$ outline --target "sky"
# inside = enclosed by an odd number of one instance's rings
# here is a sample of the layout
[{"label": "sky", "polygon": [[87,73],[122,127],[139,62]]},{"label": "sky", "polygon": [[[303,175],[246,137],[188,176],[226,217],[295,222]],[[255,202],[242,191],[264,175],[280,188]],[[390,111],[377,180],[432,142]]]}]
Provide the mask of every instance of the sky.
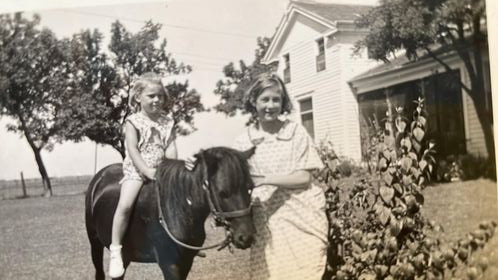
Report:
[{"label": "sky", "polygon": [[[257,36],[272,36],[280,21],[288,5],[288,0],[164,0],[160,1],[116,0],[83,1],[79,0],[0,0],[0,13],[22,10],[28,15],[35,11],[41,15],[41,25],[48,27],[61,37],[69,36],[84,29],[99,29],[108,38],[111,23],[119,19],[130,31],[136,31],[149,19],[162,24],[161,37],[167,39],[167,49],[175,59],[192,65],[194,70],[189,76],[190,86],[201,93],[203,103],[208,107],[215,105],[219,100],[212,92],[217,81],[222,77],[221,68],[231,61],[236,62],[241,59],[252,63]],[[66,142],[56,146],[52,152],[43,151],[42,155],[50,177],[93,174],[95,169],[100,169],[108,164],[121,161],[119,154],[109,146],[95,145],[91,140],[78,143]],[[204,148],[215,146],[229,146],[238,134],[242,133],[247,116],[239,116],[229,118],[220,113],[209,112],[195,115],[195,124],[198,130],[189,136],[178,138],[177,142],[180,158],[184,158]],[[0,179],[19,179],[21,170],[26,178],[39,177],[38,170],[33,154],[26,141],[21,135],[6,131],[5,125],[10,119],[3,117],[0,121]],[[371,5],[376,4],[378,0],[319,0],[323,2]],[[488,6],[488,17],[490,21],[496,18],[496,8],[493,16]],[[490,32],[490,39],[496,35]],[[496,61],[492,60],[492,68]]]},{"label": "sky", "polygon": [[[42,1],[20,0],[12,1],[0,0],[0,13],[24,10],[28,16],[35,12],[41,15],[41,25],[49,28],[60,37],[67,37],[82,30],[98,28],[108,38],[111,23],[119,19],[130,31],[137,31],[148,20],[163,24],[160,36],[168,41],[167,50],[178,60],[192,65],[194,69],[189,76],[189,84],[201,94],[203,104],[208,107],[215,105],[219,100],[212,92],[217,81],[223,77],[221,70],[224,65],[242,59],[247,62],[252,62],[258,36],[272,36],[280,21],[288,5],[288,0],[209,0],[120,1],[116,0],[93,1],[47,0]],[[121,161],[119,154],[109,146],[95,145],[91,140],[78,143],[67,142],[55,146],[51,152],[43,151],[42,156],[50,177],[91,174],[108,164]],[[247,116],[238,116],[229,118],[220,113],[210,112],[195,115],[194,123],[198,130],[188,136],[176,139],[180,158],[184,158],[204,148],[216,146],[229,146],[238,134],[242,133]],[[39,177],[38,169],[32,151],[25,140],[21,135],[6,131],[5,126],[10,120],[4,117],[0,121],[0,179],[18,179],[22,171],[25,178]],[[378,0],[335,0],[326,2],[373,5]],[[91,2],[99,4],[91,6]]]}]

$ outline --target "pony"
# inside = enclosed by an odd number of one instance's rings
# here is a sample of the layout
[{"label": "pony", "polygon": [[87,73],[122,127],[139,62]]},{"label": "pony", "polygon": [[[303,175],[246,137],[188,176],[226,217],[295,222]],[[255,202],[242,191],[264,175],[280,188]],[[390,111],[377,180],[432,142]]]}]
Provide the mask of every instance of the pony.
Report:
[{"label": "pony", "polygon": [[[146,182],[139,193],[131,214],[128,228],[124,236],[122,253],[125,270],[131,262],[158,263],[165,279],[186,279],[191,268],[194,258],[202,248],[206,236],[204,224],[210,213],[218,224],[225,227],[227,239],[220,244],[220,248],[233,244],[236,248],[247,249],[253,244],[255,229],[252,220],[250,195],[253,185],[247,160],[254,152],[255,148],[242,152],[223,147],[214,147],[197,153],[194,168],[187,169],[183,160],[165,159],[157,168],[155,181]],[[120,190],[119,182],[123,175],[121,164],[114,164],[101,169],[91,180],[85,198],[85,217],[87,233],[91,248],[91,255],[94,267],[96,280],[105,279],[103,264],[103,249],[110,246],[113,214],[117,206]]]}]

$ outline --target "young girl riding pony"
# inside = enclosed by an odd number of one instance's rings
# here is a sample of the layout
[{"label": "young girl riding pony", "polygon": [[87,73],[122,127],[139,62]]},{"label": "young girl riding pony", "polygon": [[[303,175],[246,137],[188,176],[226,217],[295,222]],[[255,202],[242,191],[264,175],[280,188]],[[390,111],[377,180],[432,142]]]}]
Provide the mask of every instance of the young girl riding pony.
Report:
[{"label": "young girl riding pony", "polygon": [[120,277],[125,273],[121,253],[123,236],[126,230],[134,203],[143,184],[145,179],[154,180],[157,166],[166,158],[177,159],[177,153],[174,130],[174,121],[164,108],[169,96],[158,75],[151,73],[145,73],[135,82],[129,97],[129,104],[133,114],[127,117],[125,124],[125,133],[126,155],[123,164],[124,177],[121,181],[121,187],[119,200],[113,220],[112,231],[112,242],[110,246],[110,253],[109,276],[113,278]]}]

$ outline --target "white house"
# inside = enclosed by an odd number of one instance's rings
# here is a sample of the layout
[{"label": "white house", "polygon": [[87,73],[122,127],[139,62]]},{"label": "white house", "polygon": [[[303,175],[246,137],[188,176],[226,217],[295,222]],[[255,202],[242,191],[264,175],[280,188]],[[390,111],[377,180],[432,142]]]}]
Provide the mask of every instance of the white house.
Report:
[{"label": "white house", "polygon": [[372,6],[330,4],[313,2],[291,1],[286,12],[278,26],[271,44],[263,60],[265,64],[278,64],[276,71],[284,80],[293,101],[295,110],[292,117],[301,121],[317,144],[323,140],[332,142],[335,150],[338,154],[356,160],[361,160],[360,131],[358,117],[358,102],[347,81],[373,66],[373,62],[368,60],[365,54],[360,57],[351,55],[354,43],[367,33],[363,30],[355,29],[354,21],[359,15],[367,12]]},{"label": "white house", "polygon": [[[386,64],[375,62],[367,58],[366,51],[360,56],[352,56],[353,44],[367,34],[368,30],[358,30],[354,25],[354,20],[373,7],[370,6],[329,4],[302,1],[291,1],[277,29],[271,44],[263,60],[267,64],[277,65],[276,71],[284,80],[295,105],[294,113],[291,117],[302,122],[317,143],[323,140],[332,142],[337,154],[361,161],[360,127],[362,122],[376,118],[381,121],[385,116],[388,104],[405,107],[406,114],[412,112],[415,105],[412,101],[424,96],[429,118],[428,134],[430,138],[436,140],[438,153],[442,156],[468,153],[483,157],[488,156],[483,130],[479,121],[473,101],[462,89],[460,84],[470,86],[470,80],[462,60],[453,52],[439,53],[440,58],[454,70],[447,73],[443,66],[430,57],[424,57],[412,63],[403,54]],[[492,115],[489,61],[489,54],[487,48],[482,50],[486,95],[486,113]]]}]

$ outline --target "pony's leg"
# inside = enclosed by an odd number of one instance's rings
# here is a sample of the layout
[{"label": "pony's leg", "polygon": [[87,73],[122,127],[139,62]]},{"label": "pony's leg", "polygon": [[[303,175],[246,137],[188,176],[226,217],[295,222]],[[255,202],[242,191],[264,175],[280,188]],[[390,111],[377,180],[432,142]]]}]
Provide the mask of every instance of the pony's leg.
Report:
[{"label": "pony's leg", "polygon": [[92,261],[94,265],[96,271],[95,274],[95,280],[105,280],[105,275],[103,265],[103,257],[104,245],[96,238],[90,238],[91,250]]},{"label": "pony's leg", "polygon": [[187,255],[182,255],[177,259],[176,263],[172,263],[170,259],[166,258],[162,259],[158,259],[159,266],[163,273],[164,279],[167,280],[171,279],[178,280],[186,280],[192,266],[195,253],[190,253]]},{"label": "pony's leg", "polygon": [[181,278],[180,271],[179,267],[175,264],[168,263],[170,264],[164,263],[165,264],[159,263],[159,266],[163,274],[164,279],[167,280],[182,280],[185,278]]},{"label": "pony's leg", "polygon": [[185,279],[181,277],[180,268],[177,263],[178,261],[177,252],[173,252],[167,248],[159,248],[155,247],[154,252],[156,257],[156,261],[158,264],[163,274],[164,280],[180,280]]},{"label": "pony's leg", "polygon": [[[190,271],[195,257],[197,253],[193,251],[187,251],[183,257],[180,259],[182,259],[180,267],[180,279],[187,279],[187,277]],[[202,252],[203,253],[202,251],[198,251],[198,252]]]}]

